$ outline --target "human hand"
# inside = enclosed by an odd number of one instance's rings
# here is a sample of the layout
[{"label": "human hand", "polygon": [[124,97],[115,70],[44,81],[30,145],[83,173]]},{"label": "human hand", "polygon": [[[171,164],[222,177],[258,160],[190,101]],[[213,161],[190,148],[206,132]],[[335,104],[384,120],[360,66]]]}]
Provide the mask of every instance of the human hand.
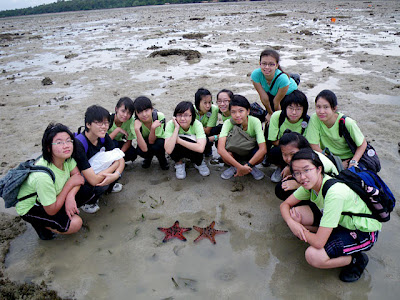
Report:
[{"label": "human hand", "polygon": [[245,165],[241,165],[241,167],[237,168],[237,170],[234,176],[236,177],[240,177],[248,174],[252,171],[252,168],[246,164]]},{"label": "human hand", "polygon": [[66,213],[70,220],[74,216],[72,215],[79,214],[79,210],[76,204],[75,197],[73,196],[67,195],[65,203],[65,209]]},{"label": "human hand", "polygon": [[105,186],[110,184],[115,181],[119,178],[119,174],[115,172],[113,173],[104,173],[102,174],[104,177],[103,181],[97,184],[96,186]]},{"label": "human hand", "polygon": [[282,181],[282,188],[284,191],[295,190],[300,187],[300,184],[296,181],[292,179],[291,178],[290,180],[291,176],[288,176],[288,177],[283,180],[285,181]]},{"label": "human hand", "polygon": [[140,131],[140,129],[142,125],[141,121],[139,119],[135,119],[134,124],[134,130],[136,131]]},{"label": "human hand", "polygon": [[281,177],[284,178],[290,176],[291,174],[289,166],[287,166],[284,168],[283,169],[281,173]]},{"label": "human hand", "polygon": [[155,130],[156,128],[161,126],[163,124],[160,120],[157,120],[153,121],[153,122],[151,126],[151,128]]},{"label": "human hand", "polygon": [[307,242],[307,239],[304,233],[309,231],[301,224],[293,220],[293,221],[288,223],[288,225],[293,234],[301,240],[305,242]]},{"label": "human hand", "polygon": [[272,114],[268,113],[267,114],[265,118],[266,121],[269,125],[270,119]]},{"label": "human hand", "polygon": [[85,183],[85,179],[84,178],[80,173],[77,173],[73,175],[69,178],[69,182],[72,186],[76,186],[83,185]]}]

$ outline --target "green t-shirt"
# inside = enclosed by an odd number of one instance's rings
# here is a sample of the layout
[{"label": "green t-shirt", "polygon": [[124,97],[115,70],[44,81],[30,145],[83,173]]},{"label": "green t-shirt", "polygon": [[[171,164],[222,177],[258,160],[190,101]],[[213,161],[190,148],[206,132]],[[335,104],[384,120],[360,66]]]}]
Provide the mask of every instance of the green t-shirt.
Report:
[{"label": "green t-shirt", "polygon": [[[196,139],[205,139],[206,137],[202,123],[198,120],[196,119],[192,125],[191,125],[187,131],[186,131],[181,127],[180,126],[178,134],[188,135],[192,135],[196,136]],[[174,132],[175,128],[175,125],[172,119],[167,123],[164,135],[165,139],[166,139],[172,136]]]},{"label": "green t-shirt", "polygon": [[[320,145],[322,150],[328,147],[331,153],[338,156],[342,159],[352,158],[353,154],[346,142],[344,137],[339,137],[339,120],[344,115],[340,112],[336,121],[332,127],[328,128],[318,117],[315,112],[311,117],[309,123],[306,137],[310,144],[315,144]],[[365,138],[354,120],[348,117],[346,117],[345,125],[357,147],[361,146]]]},{"label": "green t-shirt", "polygon": [[332,177],[325,175],[323,181],[320,192],[318,196],[314,190],[307,190],[303,187],[299,187],[293,194],[296,199],[301,200],[310,200],[316,204],[323,214],[319,225],[328,228],[335,228],[339,225],[350,230],[358,229],[364,232],[371,232],[381,230],[382,224],[378,221],[374,219],[365,217],[351,216],[342,215],[341,213],[346,212],[372,214],[363,200],[352,190],[345,183],[336,183],[328,189],[325,200],[322,195],[322,189],[325,182]]},{"label": "green t-shirt", "polygon": [[220,110],[219,112],[221,115],[222,121],[225,122],[227,120],[231,119],[231,115],[227,116],[225,116]]},{"label": "green t-shirt", "polygon": [[[132,127],[134,123],[134,118],[132,117],[127,121],[123,123],[122,122],[121,128],[127,132],[128,134],[129,135],[125,138],[128,140],[132,140],[137,138],[136,137],[134,130],[134,127]],[[115,136],[114,140],[118,141],[122,141],[123,137],[123,133],[119,133]],[[112,126],[108,131],[109,136],[117,127],[117,126],[113,120],[113,124]]]},{"label": "green t-shirt", "polygon": [[319,157],[323,165],[324,169],[324,173],[327,174],[337,175],[339,173],[336,167],[330,159],[323,154],[317,151],[314,151]]},{"label": "green t-shirt", "polygon": [[[265,143],[265,139],[260,120],[257,118],[249,115],[248,118],[248,124],[246,132],[250,135],[248,136],[255,137],[256,139],[258,144]],[[231,122],[230,118],[229,120],[225,121],[222,127],[221,132],[219,138],[228,136],[228,133],[232,130],[235,125]]]},{"label": "green t-shirt", "polygon": [[[157,127],[155,130],[156,139],[157,138],[164,138],[164,124],[162,124],[162,126]],[[142,123],[141,132],[144,139],[148,138],[150,134],[150,129],[145,126],[143,122]],[[159,112],[157,112],[157,119],[161,121],[161,120],[165,119],[165,117],[163,113]],[[132,122],[132,126],[134,126],[134,122]],[[133,133],[134,131],[134,127],[132,127],[133,129]],[[152,122],[153,124],[153,121]],[[135,135],[136,137],[136,134]]]},{"label": "green t-shirt", "polygon": [[200,121],[202,124],[204,128],[209,127],[214,127],[217,125],[218,119],[218,110],[219,112],[218,106],[214,105],[211,105],[211,110],[212,111],[208,112],[202,116],[201,117],[199,113],[196,108],[196,119]]},{"label": "green t-shirt", "polygon": [[[301,118],[298,122],[294,123],[289,122],[289,121],[286,117],[280,128],[278,128],[279,124],[279,118],[281,114],[282,111],[275,111],[272,115],[270,119],[269,127],[268,132],[268,140],[273,141],[279,140],[282,136],[285,130],[288,129],[292,131],[292,132],[296,132],[301,134],[302,130],[302,125],[303,119]],[[307,127],[304,132],[303,136],[305,136],[307,132]]]},{"label": "green t-shirt", "polygon": [[51,163],[49,165],[42,157],[37,161],[36,165],[44,166],[49,168],[54,172],[55,178],[54,184],[49,174],[42,172],[37,172],[31,173],[21,186],[18,195],[18,199],[33,193],[37,193],[37,197],[36,195],[25,200],[18,202],[16,206],[16,212],[20,215],[24,215],[36,204],[36,198],[44,206],[50,205],[56,202],[56,197],[62,190],[65,184],[70,177],[70,173],[77,165],[75,160],[71,158],[65,161],[63,165],[63,170],[61,170]]}]

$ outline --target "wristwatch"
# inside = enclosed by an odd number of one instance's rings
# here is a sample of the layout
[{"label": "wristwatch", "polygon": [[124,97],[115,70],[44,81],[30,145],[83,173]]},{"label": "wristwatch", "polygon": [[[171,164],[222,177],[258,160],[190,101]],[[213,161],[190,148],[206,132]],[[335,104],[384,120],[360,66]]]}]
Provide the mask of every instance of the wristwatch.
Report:
[{"label": "wristwatch", "polygon": [[357,166],[358,166],[358,162],[355,160],[350,160],[349,163],[350,164]]},{"label": "wristwatch", "polygon": [[245,163],[250,167],[253,168],[255,166],[253,165],[249,162]]}]

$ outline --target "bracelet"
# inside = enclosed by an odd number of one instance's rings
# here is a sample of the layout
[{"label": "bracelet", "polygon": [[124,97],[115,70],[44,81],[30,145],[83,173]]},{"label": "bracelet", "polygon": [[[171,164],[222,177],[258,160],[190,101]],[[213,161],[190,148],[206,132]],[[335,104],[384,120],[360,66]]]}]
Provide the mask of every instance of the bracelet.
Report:
[{"label": "bracelet", "polygon": [[119,174],[119,178],[121,178],[122,174],[117,170],[115,172]]},{"label": "bracelet", "polygon": [[214,141],[218,141],[218,135],[214,135]]},{"label": "bracelet", "polygon": [[253,168],[255,166],[253,165],[249,162],[245,163],[250,167]]}]

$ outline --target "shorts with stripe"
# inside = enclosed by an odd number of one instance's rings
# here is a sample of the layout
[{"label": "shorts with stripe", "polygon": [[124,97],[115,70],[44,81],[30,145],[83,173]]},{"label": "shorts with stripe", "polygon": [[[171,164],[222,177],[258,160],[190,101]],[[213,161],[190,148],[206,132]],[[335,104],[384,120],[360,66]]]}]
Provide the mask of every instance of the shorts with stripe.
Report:
[{"label": "shorts with stripe", "polygon": [[48,215],[44,209],[42,205],[34,205],[25,215],[21,216],[22,219],[32,224],[33,227],[40,227],[44,228],[49,227],[58,231],[59,232],[65,232],[69,230],[70,224],[70,220],[65,210],[65,205],[54,215]]},{"label": "shorts with stripe", "polygon": [[327,242],[324,247],[327,254],[330,258],[334,258],[342,256],[350,255],[357,252],[370,250],[376,242],[378,238],[378,231],[372,232],[364,232],[357,230],[350,230],[343,227],[339,226],[340,227],[334,228]]}]

